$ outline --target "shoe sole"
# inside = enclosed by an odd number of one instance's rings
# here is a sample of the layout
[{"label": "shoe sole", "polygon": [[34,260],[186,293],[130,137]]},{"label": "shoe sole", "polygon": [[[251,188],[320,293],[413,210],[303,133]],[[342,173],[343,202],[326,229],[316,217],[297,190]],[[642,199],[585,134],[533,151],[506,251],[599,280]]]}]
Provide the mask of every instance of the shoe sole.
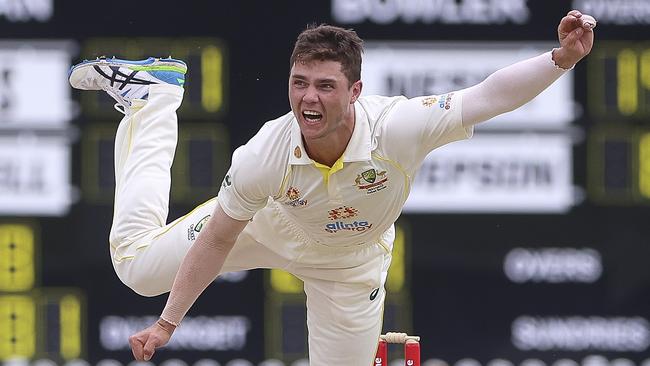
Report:
[{"label": "shoe sole", "polygon": [[187,66],[184,61],[168,58],[161,59],[152,57],[147,59],[135,61],[112,58],[98,58],[94,60],[86,60],[78,64],[72,66],[69,72],[69,81],[71,85],[76,86],[81,79],[85,78],[86,74],[84,70],[89,67],[100,66],[114,66],[127,68],[132,70],[143,71],[173,71],[185,74],[187,71]]}]

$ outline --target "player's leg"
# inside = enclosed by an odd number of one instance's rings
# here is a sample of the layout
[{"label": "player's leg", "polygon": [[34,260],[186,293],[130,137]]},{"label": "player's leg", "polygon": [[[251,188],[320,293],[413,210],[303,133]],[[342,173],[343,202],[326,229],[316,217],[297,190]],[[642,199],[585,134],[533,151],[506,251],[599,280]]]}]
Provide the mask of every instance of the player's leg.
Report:
[{"label": "player's leg", "polygon": [[311,366],[341,365],[350,366],[358,365],[362,366],[371,365],[374,358],[382,325],[383,306],[385,295],[383,288],[378,291],[362,284],[350,284],[320,280],[306,279],[304,285],[307,296],[307,324],[309,332],[309,358]]},{"label": "player's leg", "polygon": [[135,100],[129,111],[131,113],[123,119],[118,128],[115,147],[115,174],[116,182],[113,223],[110,235],[110,241],[114,257],[122,257],[134,254],[127,248],[151,231],[166,225],[167,220],[171,179],[170,172],[177,141],[177,131],[176,110],[182,101],[182,89],[171,85],[151,85],[149,93],[149,100]]},{"label": "player's leg", "polygon": [[391,254],[385,253],[354,269],[341,269],[336,272],[349,272],[349,282],[334,281],[330,279],[318,279],[298,275],[304,282],[304,289],[307,296],[307,324],[309,332],[309,358],[311,366],[342,365],[349,366],[364,365],[373,365],[383,321],[383,307],[385,296],[384,286],[391,260]]},{"label": "player's leg", "polygon": [[[114,259],[115,268],[123,281],[137,293],[147,296],[155,296],[169,291],[182,260],[209,220],[217,203],[217,197],[199,206],[186,215],[165,226],[156,229],[139,241],[132,256]],[[291,259],[285,255],[278,254],[257,241],[254,234],[256,223],[250,223],[239,236],[237,241],[225,260],[221,273],[231,272],[257,268],[284,268],[290,263]]]},{"label": "player's leg", "polygon": [[[151,58],[143,61],[132,61],[113,59],[100,59],[75,65],[70,72],[70,82],[73,87],[84,90],[103,90],[115,99],[125,116],[120,123],[116,134],[115,159],[116,186],[114,216],[110,237],[111,253],[118,276],[124,281],[125,260],[136,255],[142,241],[149,242],[148,238],[166,224],[171,177],[170,170],[177,141],[177,123],[176,110],[182,103],[184,76],[187,69],[185,64],[180,60]],[[174,255],[174,253],[159,253],[160,256]]]}]

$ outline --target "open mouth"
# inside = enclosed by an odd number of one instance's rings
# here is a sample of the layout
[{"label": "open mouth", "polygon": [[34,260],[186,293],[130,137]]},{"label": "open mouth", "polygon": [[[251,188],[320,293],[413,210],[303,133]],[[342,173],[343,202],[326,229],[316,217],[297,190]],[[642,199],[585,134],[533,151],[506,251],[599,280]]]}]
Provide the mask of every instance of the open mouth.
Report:
[{"label": "open mouth", "polygon": [[323,115],[319,112],[306,110],[302,112],[303,117],[307,122],[311,122],[314,123],[318,122],[322,119]]}]

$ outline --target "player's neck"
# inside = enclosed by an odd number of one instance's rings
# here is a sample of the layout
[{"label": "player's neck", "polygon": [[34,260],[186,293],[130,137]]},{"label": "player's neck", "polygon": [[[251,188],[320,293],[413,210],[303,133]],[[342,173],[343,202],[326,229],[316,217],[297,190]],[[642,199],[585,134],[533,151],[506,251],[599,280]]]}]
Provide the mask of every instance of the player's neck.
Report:
[{"label": "player's neck", "polygon": [[334,132],[322,138],[305,140],[303,136],[304,147],[311,159],[319,163],[332,167],[335,162],[341,157],[346,149],[354,130],[355,124],[355,115],[353,111],[342,125]]}]

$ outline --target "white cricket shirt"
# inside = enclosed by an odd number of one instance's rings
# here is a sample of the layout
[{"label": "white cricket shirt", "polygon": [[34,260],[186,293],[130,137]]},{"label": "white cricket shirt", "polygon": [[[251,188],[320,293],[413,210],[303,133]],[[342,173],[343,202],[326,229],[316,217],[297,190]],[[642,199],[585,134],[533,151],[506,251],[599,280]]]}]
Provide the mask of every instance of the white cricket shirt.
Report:
[{"label": "white cricket shirt", "polygon": [[449,142],[471,137],[473,128],[464,128],[461,121],[462,95],[458,92],[441,95],[414,98],[373,96],[361,97],[355,104],[355,125],[351,139],[342,157],[329,172],[329,178],[305,152],[298,123],[291,112],[275,120],[267,122],[253,138],[234,152],[231,166],[219,192],[218,201],[225,213],[237,220],[250,220],[260,210],[272,210],[290,230],[296,240],[336,247],[348,247],[379,240],[397,219],[407,198],[416,170],[430,151]]}]

